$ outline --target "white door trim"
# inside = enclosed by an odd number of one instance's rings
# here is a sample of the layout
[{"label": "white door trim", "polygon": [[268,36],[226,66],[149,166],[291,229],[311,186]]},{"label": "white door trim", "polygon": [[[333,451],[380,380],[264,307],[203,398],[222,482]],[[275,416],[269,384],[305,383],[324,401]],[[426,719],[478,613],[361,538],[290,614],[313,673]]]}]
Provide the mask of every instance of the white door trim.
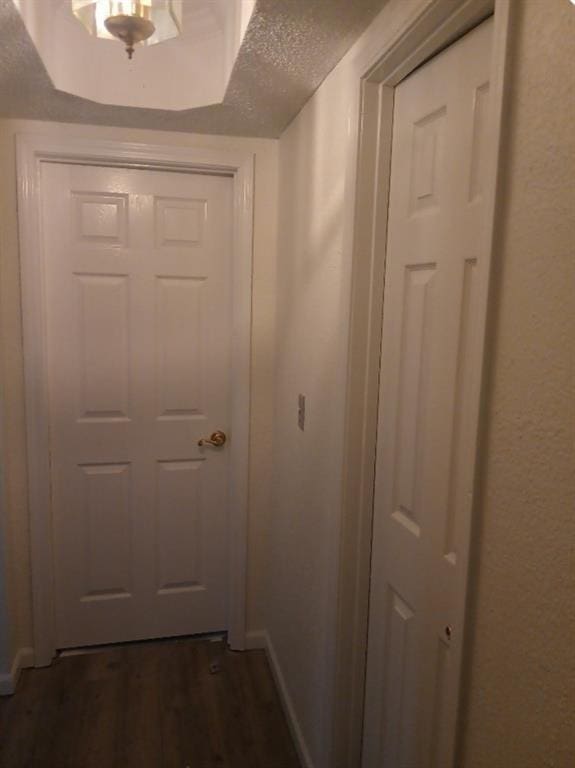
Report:
[{"label": "white door trim", "polygon": [[[332,754],[334,768],[357,768],[361,759],[367,642],[380,359],[394,89],[411,71],[493,13],[494,29],[492,64],[493,123],[490,130],[489,167],[486,172],[485,226],[478,304],[485,308],[485,326],[480,329],[474,364],[483,379],[490,279],[497,224],[496,212],[501,189],[500,152],[506,79],[511,0],[437,0],[426,5],[383,49],[378,41],[359,50],[355,61],[357,132],[348,164],[351,179],[347,191],[346,209],[353,212],[345,223],[345,240],[352,255],[352,279],[343,472],[343,502],[340,539],[337,602],[336,658]],[[479,429],[484,388],[481,384],[471,398],[474,409],[471,422],[477,437],[474,454],[476,476],[482,436]],[[476,478],[473,505],[478,496]],[[473,566],[473,550],[469,555]]]},{"label": "white door trim", "polygon": [[77,138],[63,141],[39,134],[22,134],[17,137],[17,159],[26,415],[35,664],[39,666],[50,665],[55,651],[48,401],[46,335],[46,319],[44,303],[43,242],[41,227],[41,163],[46,162],[78,163],[135,168],[221,173],[232,176],[234,184],[232,310],[232,379],[230,462],[230,511],[229,544],[230,562],[228,640],[232,649],[241,650],[245,647],[246,617],[246,581],[250,400],[254,154],[108,141],[95,141]]}]

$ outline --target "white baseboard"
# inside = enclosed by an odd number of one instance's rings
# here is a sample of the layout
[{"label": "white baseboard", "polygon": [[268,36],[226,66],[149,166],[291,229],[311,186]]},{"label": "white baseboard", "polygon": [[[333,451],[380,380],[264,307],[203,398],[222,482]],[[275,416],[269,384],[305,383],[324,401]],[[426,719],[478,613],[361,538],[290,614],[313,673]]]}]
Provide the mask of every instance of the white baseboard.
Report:
[{"label": "white baseboard", "polygon": [[0,696],[12,695],[16,690],[21,671],[26,668],[34,666],[34,652],[32,648],[21,648],[15,655],[10,671],[4,674],[0,674]]},{"label": "white baseboard", "polygon": [[262,630],[248,633],[246,637],[246,648],[253,649],[264,649],[268,658],[273,676],[278,690],[291,734],[303,768],[315,768],[312,760],[290,695],[284,677],[277,654],[267,631]]},{"label": "white baseboard", "polygon": [[245,645],[246,650],[255,650],[262,649],[267,651],[268,646],[267,633],[263,630],[255,630],[246,632]]}]

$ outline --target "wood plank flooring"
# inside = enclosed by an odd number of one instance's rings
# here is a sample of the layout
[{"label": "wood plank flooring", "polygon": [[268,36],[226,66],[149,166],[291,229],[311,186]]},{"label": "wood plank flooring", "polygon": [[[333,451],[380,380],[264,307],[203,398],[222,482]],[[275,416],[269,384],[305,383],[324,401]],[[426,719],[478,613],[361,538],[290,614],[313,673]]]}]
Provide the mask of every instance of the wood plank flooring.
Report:
[{"label": "wood plank flooring", "polygon": [[[50,668],[24,671],[15,696],[0,699],[0,768],[300,768],[264,651],[228,652],[223,643],[185,639],[125,645],[57,659]],[[212,664],[219,666],[219,671],[210,671]]]}]

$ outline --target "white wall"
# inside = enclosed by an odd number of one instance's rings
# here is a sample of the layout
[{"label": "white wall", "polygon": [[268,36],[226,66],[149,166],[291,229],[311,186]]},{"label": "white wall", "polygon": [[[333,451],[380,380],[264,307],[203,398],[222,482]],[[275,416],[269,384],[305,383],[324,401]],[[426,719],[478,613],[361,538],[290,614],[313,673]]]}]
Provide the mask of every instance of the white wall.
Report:
[{"label": "white wall", "polygon": [[[317,768],[328,768],[332,721],[337,569],[341,504],[341,487],[351,265],[349,233],[344,224],[349,217],[357,135],[359,76],[357,57],[373,47],[375,52],[396,35],[430,0],[391,0],[280,138],[280,176],[277,291],[278,299],[275,402],[273,507],[270,519],[270,537],[267,627],[270,644],[284,683],[284,693],[294,712],[304,761]],[[304,433],[297,428],[297,393],[307,396],[307,423]]]},{"label": "white wall", "polygon": [[[296,721],[304,761],[315,768],[328,768],[332,721],[337,565],[341,503],[341,486],[351,264],[349,233],[345,228],[352,188],[358,112],[358,55],[373,47],[380,48],[429,2],[424,0],[392,0],[330,75],[281,137],[278,250],[276,384],[273,503],[270,524],[268,635]],[[305,433],[297,428],[297,397],[300,392],[307,396],[307,420]]]},{"label": "white wall", "polygon": [[253,152],[256,157],[255,190],[252,355],[252,377],[248,565],[248,628],[254,631],[263,627],[263,568],[270,487],[273,408],[273,345],[275,322],[276,217],[277,213],[277,141],[83,126],[75,126],[25,121],[2,120],[0,124],[0,418],[3,424],[0,460],[5,483],[4,528],[6,536],[6,571],[12,635],[10,654],[13,658],[18,648],[32,646],[29,535],[27,492],[20,287],[16,202],[15,135],[23,131],[65,136],[92,137],[131,142],[143,142]]},{"label": "white wall", "polygon": [[[334,554],[338,533],[345,372],[344,359],[348,295],[347,268],[342,248],[342,215],[345,180],[340,161],[347,148],[346,105],[341,101],[343,68],[338,68],[280,139],[280,168],[277,343],[273,504],[271,518],[268,634],[280,664],[313,764],[323,765],[325,739],[329,725],[335,566]],[[297,428],[297,393],[306,395],[306,424],[303,432]]]},{"label": "white wall", "polygon": [[[515,60],[510,87],[514,136],[504,159],[510,196],[500,220],[505,233],[498,255],[494,374],[489,394],[487,460],[482,490],[480,559],[471,585],[474,637],[467,664],[466,746],[459,766],[501,768],[567,766],[575,748],[568,732],[569,674],[573,679],[573,623],[567,623],[568,595],[573,596],[573,410],[574,266],[573,113],[572,48],[575,8],[566,0],[513,3],[512,44]],[[304,756],[316,768],[327,768],[333,660],[334,611],[343,434],[343,415],[351,251],[344,227],[353,175],[358,108],[354,86],[356,53],[383,48],[425,1],[391,0],[349,54],[340,63],[281,137],[278,251],[276,404],[273,503],[270,525],[268,636],[287,698],[293,710]],[[308,420],[304,434],[297,429],[297,393],[307,394]]]}]

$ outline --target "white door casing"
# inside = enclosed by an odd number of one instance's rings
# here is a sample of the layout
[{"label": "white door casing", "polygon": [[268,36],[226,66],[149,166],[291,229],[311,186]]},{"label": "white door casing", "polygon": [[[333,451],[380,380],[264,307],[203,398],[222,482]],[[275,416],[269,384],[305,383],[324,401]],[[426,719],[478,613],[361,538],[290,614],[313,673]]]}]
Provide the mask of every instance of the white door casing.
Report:
[{"label": "white door casing", "polygon": [[[23,134],[17,137],[18,157],[19,217],[22,281],[30,517],[31,522],[32,577],[35,665],[49,664],[56,648],[54,614],[54,563],[52,546],[49,447],[47,335],[46,331],[45,260],[42,226],[43,168],[51,163],[68,163],[190,173],[226,175],[233,189],[231,253],[231,297],[232,335],[231,368],[234,384],[230,395],[228,459],[230,474],[227,528],[229,578],[226,587],[228,641],[235,650],[245,647],[245,574],[246,569],[250,354],[253,193],[253,154],[220,150],[70,138],[65,140],[34,134]],[[183,478],[186,466],[178,465]]]},{"label": "white door casing", "polygon": [[469,365],[480,339],[482,307],[478,303],[477,276],[485,219],[483,188],[488,127],[490,54],[493,23],[490,19],[416,71],[396,88],[395,97],[381,367],[363,761],[364,768],[447,768],[453,763],[468,567],[476,432],[470,417],[481,371]]},{"label": "white door casing", "polygon": [[199,439],[220,428],[229,433],[232,185],[228,177],[46,163],[43,169],[45,261],[56,625],[56,644],[61,648],[227,629],[227,512],[228,448],[197,447]]}]

